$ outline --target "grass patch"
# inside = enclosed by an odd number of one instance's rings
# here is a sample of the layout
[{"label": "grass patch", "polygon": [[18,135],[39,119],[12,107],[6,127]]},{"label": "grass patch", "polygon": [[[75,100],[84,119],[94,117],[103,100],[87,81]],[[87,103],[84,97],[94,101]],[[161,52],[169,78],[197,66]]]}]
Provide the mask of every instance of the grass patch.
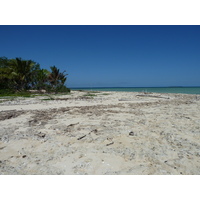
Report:
[{"label": "grass patch", "polygon": [[98,91],[91,91],[88,93],[101,93]]},{"label": "grass patch", "polygon": [[111,95],[108,93],[103,93],[100,95]]},{"label": "grass patch", "polygon": [[89,93],[82,96],[86,96],[91,97],[97,96],[97,95]]},{"label": "grass patch", "polygon": [[13,93],[8,91],[2,92],[1,90],[0,95],[0,97],[33,97],[33,95],[31,93],[23,91],[24,92],[21,92]]}]

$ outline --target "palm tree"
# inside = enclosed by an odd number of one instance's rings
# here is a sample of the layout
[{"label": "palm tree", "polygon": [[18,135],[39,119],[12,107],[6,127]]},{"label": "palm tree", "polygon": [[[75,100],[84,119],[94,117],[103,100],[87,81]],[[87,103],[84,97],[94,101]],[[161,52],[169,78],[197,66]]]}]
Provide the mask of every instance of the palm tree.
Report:
[{"label": "palm tree", "polygon": [[20,58],[15,58],[17,59],[12,59],[8,61],[9,66],[11,69],[14,76],[13,75],[13,80],[14,86],[16,90],[25,90],[30,88],[30,82],[31,84],[32,75],[31,77],[32,71],[33,71],[36,64],[36,63],[31,60],[23,60]]},{"label": "palm tree", "polygon": [[66,88],[65,84],[67,77],[66,79],[67,73],[66,75],[64,70],[64,72],[60,72],[58,68],[54,66],[50,67],[51,71],[51,72],[45,69],[40,69],[40,65],[37,63],[31,60],[23,60],[20,58],[12,59],[8,59],[4,57],[0,57],[0,89],[7,89],[17,91],[19,91],[31,89],[43,89],[56,92],[59,91],[66,92],[70,92],[70,89]]},{"label": "palm tree", "polygon": [[52,89],[56,90],[58,88],[64,86],[65,83],[67,78],[65,77],[69,74],[65,74],[65,70],[64,72],[60,72],[60,70],[55,66],[51,66],[50,69],[51,69],[51,73],[49,75],[49,81],[52,87]]},{"label": "palm tree", "polygon": [[50,73],[48,70],[44,69],[39,69],[33,72],[33,80],[32,84],[33,88],[39,90],[43,89],[47,89],[48,83],[48,77]]},{"label": "palm tree", "polygon": [[9,63],[9,59],[8,59],[5,57],[0,57],[0,87],[1,89],[5,89],[12,88],[13,79],[15,78],[17,74],[16,73],[8,63]]}]

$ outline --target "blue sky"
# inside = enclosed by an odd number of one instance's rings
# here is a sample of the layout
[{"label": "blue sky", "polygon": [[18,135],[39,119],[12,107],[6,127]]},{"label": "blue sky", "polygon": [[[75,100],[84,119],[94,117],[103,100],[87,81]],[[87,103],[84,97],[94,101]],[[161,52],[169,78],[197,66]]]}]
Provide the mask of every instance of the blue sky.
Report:
[{"label": "blue sky", "polygon": [[21,57],[24,59],[31,59],[39,63],[42,68],[49,69],[50,66],[55,65],[63,71],[66,70],[68,74],[67,87],[141,87],[164,86],[200,86],[200,26],[137,26],[133,25],[129,26],[60,26],[4,26],[0,25],[0,56],[5,56],[9,58]]}]

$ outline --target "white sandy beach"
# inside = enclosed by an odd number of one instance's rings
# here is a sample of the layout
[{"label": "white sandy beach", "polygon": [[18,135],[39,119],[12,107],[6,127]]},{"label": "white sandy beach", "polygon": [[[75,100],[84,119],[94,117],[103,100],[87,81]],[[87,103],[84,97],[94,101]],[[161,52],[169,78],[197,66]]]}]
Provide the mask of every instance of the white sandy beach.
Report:
[{"label": "white sandy beach", "polygon": [[74,175],[88,174],[101,175],[124,174],[135,175],[151,174],[186,175],[196,175],[200,174],[200,95],[174,94],[159,94],[153,93],[149,94],[129,92],[106,92],[90,93],[96,96],[83,96],[89,92],[73,91],[68,95],[52,96],[55,100],[41,100],[49,98],[45,96],[39,96],[32,98],[19,98],[12,100],[0,100],[0,174],[51,174]]}]

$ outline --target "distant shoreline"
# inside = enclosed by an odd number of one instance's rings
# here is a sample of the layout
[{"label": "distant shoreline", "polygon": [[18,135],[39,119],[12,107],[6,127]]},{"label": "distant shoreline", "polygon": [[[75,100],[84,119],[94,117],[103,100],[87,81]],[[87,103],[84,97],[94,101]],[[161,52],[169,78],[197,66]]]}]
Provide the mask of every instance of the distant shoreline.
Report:
[{"label": "distant shoreline", "polygon": [[187,94],[200,94],[200,86],[196,86],[192,87],[193,86],[188,87],[180,86],[170,86],[168,87],[75,87],[70,89],[74,90],[78,90],[95,91],[116,91],[123,92],[142,92],[164,93],[170,93]]},{"label": "distant shoreline", "polygon": [[125,87],[119,86],[120,87],[115,86],[117,87],[111,87],[107,86],[109,87],[70,87],[71,89],[84,88],[172,88],[170,87],[175,88],[198,88],[199,87],[200,89],[200,86],[155,86],[149,87],[151,86],[141,87],[143,86],[139,87],[140,86],[136,87],[129,86]]}]

